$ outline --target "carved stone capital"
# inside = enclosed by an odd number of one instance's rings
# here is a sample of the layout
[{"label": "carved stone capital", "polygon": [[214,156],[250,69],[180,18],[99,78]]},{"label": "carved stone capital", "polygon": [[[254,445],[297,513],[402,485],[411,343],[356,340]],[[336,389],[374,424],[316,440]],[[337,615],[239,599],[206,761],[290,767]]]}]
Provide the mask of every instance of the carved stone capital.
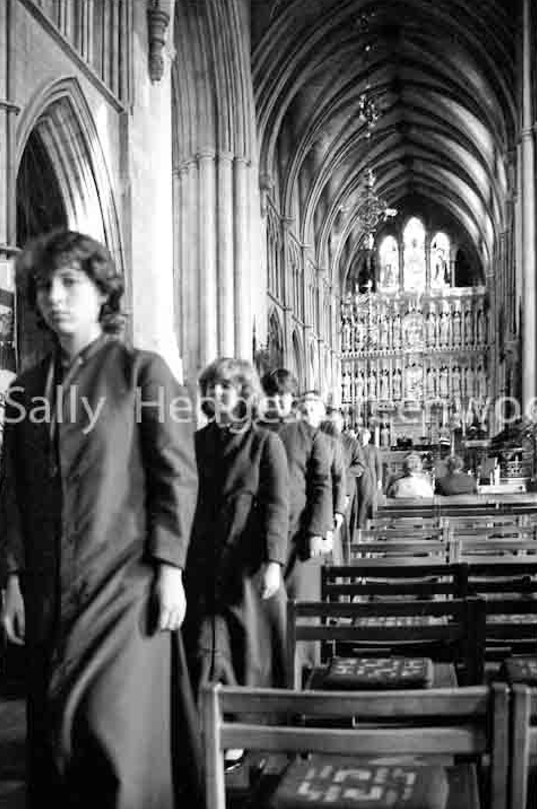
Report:
[{"label": "carved stone capital", "polygon": [[161,80],[164,72],[164,57],[163,53],[166,39],[166,33],[170,20],[170,15],[168,11],[163,8],[158,0],[148,0],[147,13],[148,37],[148,66],[150,79],[153,83]]}]

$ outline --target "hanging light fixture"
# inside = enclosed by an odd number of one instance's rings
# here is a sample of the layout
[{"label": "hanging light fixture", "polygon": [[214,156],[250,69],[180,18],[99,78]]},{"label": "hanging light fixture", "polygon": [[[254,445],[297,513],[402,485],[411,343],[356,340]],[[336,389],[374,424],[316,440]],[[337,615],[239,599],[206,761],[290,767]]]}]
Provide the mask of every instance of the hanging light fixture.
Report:
[{"label": "hanging light fixture", "polygon": [[368,129],[373,128],[381,114],[377,103],[374,97],[369,92],[367,88],[366,91],[361,93],[358,99],[358,113],[361,119],[365,121]]},{"label": "hanging light fixture", "polygon": [[365,242],[368,249],[372,249],[374,245],[374,235],[380,224],[397,215],[397,209],[389,207],[385,201],[377,195],[374,189],[376,182],[374,171],[370,168],[366,170],[365,193],[360,207],[359,220],[364,233]]}]

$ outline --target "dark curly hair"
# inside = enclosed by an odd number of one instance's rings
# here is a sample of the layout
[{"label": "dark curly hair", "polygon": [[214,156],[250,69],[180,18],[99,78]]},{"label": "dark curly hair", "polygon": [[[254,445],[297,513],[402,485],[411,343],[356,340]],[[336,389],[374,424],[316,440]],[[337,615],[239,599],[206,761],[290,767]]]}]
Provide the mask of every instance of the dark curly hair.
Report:
[{"label": "dark curly hair", "polygon": [[[206,397],[209,389],[217,383],[228,382],[236,389],[241,400],[240,404],[236,413],[237,420],[244,420],[248,412],[251,416],[254,412],[262,394],[258,373],[252,364],[246,360],[227,357],[221,357],[206,366],[199,378],[199,385],[202,397]],[[215,414],[214,405],[209,401],[204,401],[201,408],[207,417],[213,418]]]},{"label": "dark curly hair", "polygon": [[298,382],[295,376],[289,370],[282,368],[278,368],[269,372],[265,373],[261,381],[263,389],[267,396],[272,396],[282,395],[286,393],[291,393],[295,397],[298,392]]},{"label": "dark curly hair", "polygon": [[71,266],[83,271],[107,298],[101,309],[100,322],[104,332],[119,333],[124,325],[125,315],[121,313],[121,300],[124,290],[123,276],[118,272],[108,249],[101,243],[90,236],[75,231],[65,230],[55,230],[36,238],[17,256],[16,267],[16,280],[18,289],[22,292],[30,307],[37,313],[40,324],[44,326],[37,305],[37,292],[38,282],[49,277],[55,270]]}]

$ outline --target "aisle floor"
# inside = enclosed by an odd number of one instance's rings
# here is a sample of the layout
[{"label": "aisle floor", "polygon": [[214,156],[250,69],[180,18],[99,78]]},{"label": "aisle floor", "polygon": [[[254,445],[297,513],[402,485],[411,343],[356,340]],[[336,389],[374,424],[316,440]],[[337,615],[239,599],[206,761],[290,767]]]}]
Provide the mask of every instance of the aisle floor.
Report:
[{"label": "aisle floor", "polygon": [[25,710],[23,701],[19,699],[7,699],[0,696],[0,809],[24,809],[25,805],[24,768]]}]

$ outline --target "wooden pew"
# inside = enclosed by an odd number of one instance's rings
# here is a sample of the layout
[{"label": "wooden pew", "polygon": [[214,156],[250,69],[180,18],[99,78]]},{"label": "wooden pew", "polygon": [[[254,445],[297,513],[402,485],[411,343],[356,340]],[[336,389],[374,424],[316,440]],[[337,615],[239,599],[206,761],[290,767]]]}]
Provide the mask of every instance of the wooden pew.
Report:
[{"label": "wooden pew", "polygon": [[[446,769],[450,795],[448,809],[507,809],[507,694],[505,685],[496,684],[493,688],[478,687],[421,691],[350,693],[237,688],[214,685],[205,687],[202,696],[202,716],[207,804],[212,809],[226,809],[224,751],[229,748],[246,748],[251,751],[260,751],[268,759],[267,774],[261,775],[248,804],[257,807],[267,806],[289,762],[287,756],[281,762],[282,752],[294,755],[308,753],[342,757],[341,767],[358,766],[379,757],[400,757],[401,764],[417,761],[422,765],[441,763],[447,756],[455,758],[455,763]],[[326,727],[326,718],[340,717],[342,727]],[[478,796],[481,775],[486,782],[482,795]],[[352,727],[344,728],[350,717],[359,717]],[[240,715],[248,716],[248,720],[240,721]],[[482,767],[486,758],[490,766]],[[301,717],[308,717],[306,726]],[[311,807],[319,806],[312,800]]]},{"label": "wooden pew", "polygon": [[485,621],[485,603],[481,600],[473,597],[466,599],[447,599],[439,601],[415,600],[381,601],[349,603],[297,602],[290,600],[287,606],[287,680],[289,687],[300,687],[304,675],[298,664],[297,645],[302,641],[323,643],[329,646],[331,655],[385,657],[393,655],[429,657],[439,662],[452,663],[456,666],[459,682],[465,685],[480,684],[483,680]]}]

